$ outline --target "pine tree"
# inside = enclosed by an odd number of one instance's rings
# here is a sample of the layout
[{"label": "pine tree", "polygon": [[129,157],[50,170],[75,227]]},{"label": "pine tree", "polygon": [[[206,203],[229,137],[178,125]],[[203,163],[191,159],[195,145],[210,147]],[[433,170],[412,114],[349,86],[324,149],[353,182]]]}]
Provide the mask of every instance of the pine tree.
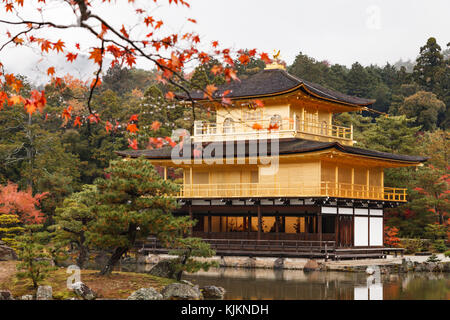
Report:
[{"label": "pine tree", "polygon": [[212,257],[215,253],[215,251],[211,249],[209,244],[205,243],[202,239],[189,237],[187,238],[176,238],[171,240],[169,247],[175,248],[168,252],[179,257],[172,266],[177,280],[180,282],[183,272],[188,272],[193,273],[202,270],[207,271],[212,266],[216,266],[216,264],[203,260],[195,259],[196,257],[205,258]]},{"label": "pine tree", "polygon": [[103,275],[111,273],[112,269],[122,256],[134,247],[136,240],[146,238],[151,234],[155,235],[164,243],[169,243],[171,239],[183,236],[194,223],[187,217],[176,218],[171,213],[177,206],[177,202],[174,196],[179,189],[177,185],[170,181],[164,181],[147,160],[141,158],[116,161],[112,161],[106,172],[108,178],[95,180],[98,192],[95,208],[97,219],[88,233],[88,239],[95,245],[101,248],[114,251],[107,263],[101,271]]},{"label": "pine tree", "polygon": [[49,252],[45,249],[44,244],[48,242],[49,238],[49,233],[41,231],[43,225],[27,225],[24,234],[18,237],[18,249],[19,247],[18,255],[20,262],[17,266],[18,271],[17,276],[20,278],[27,278],[31,279],[34,288],[37,288],[42,281],[47,277],[49,271],[54,269],[50,262],[52,257]]},{"label": "pine tree", "polygon": [[82,268],[88,257],[88,244],[86,236],[87,230],[89,230],[96,218],[96,214],[93,208],[96,202],[96,194],[97,190],[95,186],[89,185],[85,185],[82,191],[77,193],[72,194],[69,198],[65,199],[62,207],[56,209],[55,218],[56,225],[52,227],[55,229],[54,239],[58,246],[75,245],[78,251],[78,256],[76,262],[79,267]]},{"label": "pine tree", "polygon": [[441,48],[434,37],[430,37],[427,41],[426,45],[420,48],[420,54],[416,61],[413,73],[414,80],[427,91],[434,91],[438,85],[436,76],[444,64],[444,58],[441,52]]},{"label": "pine tree", "polygon": [[14,214],[0,214],[0,240],[4,242],[4,243],[12,248],[17,249],[17,242],[16,238],[18,234],[22,233],[24,229],[20,225],[20,220],[18,216]]}]

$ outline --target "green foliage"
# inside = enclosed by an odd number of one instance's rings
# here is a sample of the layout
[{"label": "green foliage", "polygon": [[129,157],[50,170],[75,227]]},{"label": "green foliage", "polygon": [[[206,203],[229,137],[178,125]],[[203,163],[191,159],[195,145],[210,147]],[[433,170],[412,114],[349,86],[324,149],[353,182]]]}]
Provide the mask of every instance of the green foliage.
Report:
[{"label": "green foliage", "polygon": [[29,278],[32,282],[34,288],[37,288],[42,281],[47,277],[49,271],[54,269],[51,265],[51,255],[46,250],[43,244],[49,241],[49,233],[41,231],[43,225],[28,225],[23,235],[18,238],[18,256],[21,261],[17,266],[18,271],[16,275],[20,278]]},{"label": "green foliage", "polygon": [[22,233],[24,229],[20,225],[20,220],[18,216],[14,214],[0,214],[0,240],[4,242],[7,245],[15,249],[17,249],[18,244],[16,238],[17,235]]},{"label": "green foliage", "polygon": [[415,125],[420,127],[424,130],[434,130],[437,125],[438,116],[441,112],[445,110],[445,104],[436,97],[436,95],[430,92],[419,91],[413,95],[405,99],[403,103],[399,108],[399,112],[405,115],[410,118],[415,118]]},{"label": "green foliage", "polygon": [[448,250],[444,252],[444,256],[446,257],[450,257],[450,250]]},{"label": "green foliage", "polygon": [[405,248],[405,253],[408,254],[415,254],[415,253],[428,251],[430,246],[430,242],[431,241],[417,238],[412,238],[410,239],[401,239],[400,243],[400,247]]},{"label": "green foliage", "polygon": [[88,245],[86,237],[86,233],[94,222],[97,216],[92,207],[96,204],[96,199],[97,187],[90,185],[84,185],[82,191],[73,194],[64,200],[62,207],[56,209],[55,217],[54,234],[54,242],[60,247],[66,246],[68,245],[75,246],[78,251],[77,264],[81,269],[88,258]]},{"label": "green foliage", "polygon": [[440,253],[444,252],[448,249],[446,245],[444,240],[442,239],[441,239],[433,242],[433,248],[435,251]]},{"label": "green foliage", "polygon": [[441,67],[443,66],[443,56],[441,52],[441,47],[437,43],[436,38],[430,37],[427,41],[426,45],[420,48],[420,54],[416,61],[413,73],[414,78],[417,83],[424,88],[429,91],[433,91],[437,85],[436,80],[436,75]]},{"label": "green foliage", "polygon": [[427,262],[432,263],[436,263],[442,261],[439,259],[438,258],[436,254],[432,254],[431,257],[430,255],[426,261]]},{"label": "green foliage", "polygon": [[125,161],[112,161],[110,166],[106,171],[107,179],[100,178],[95,181],[98,191],[96,199],[96,204],[93,209],[96,213],[97,218],[87,233],[88,238],[95,246],[105,249],[114,251],[108,263],[103,270],[103,274],[111,272],[112,268],[122,255],[134,246],[136,240],[143,239],[153,233],[165,243],[185,233],[192,224],[188,217],[175,218],[171,213],[177,206],[175,195],[179,188],[176,184],[168,180],[164,181],[155,170],[153,166],[145,159],[129,159]]},{"label": "green foliage", "polygon": [[179,238],[170,240],[169,248],[174,248],[168,253],[170,254],[177,255],[178,257],[173,265],[177,280],[180,282],[183,272],[188,272],[193,273],[202,270],[206,271],[212,266],[216,266],[215,262],[208,262],[204,260],[194,259],[197,258],[207,258],[215,255],[215,251],[210,248],[210,245],[199,238],[188,237],[186,238]]},{"label": "green foliage", "polygon": [[446,226],[445,225],[435,224],[428,224],[425,228],[425,235],[426,237],[435,241],[439,239],[445,239],[447,234]]}]

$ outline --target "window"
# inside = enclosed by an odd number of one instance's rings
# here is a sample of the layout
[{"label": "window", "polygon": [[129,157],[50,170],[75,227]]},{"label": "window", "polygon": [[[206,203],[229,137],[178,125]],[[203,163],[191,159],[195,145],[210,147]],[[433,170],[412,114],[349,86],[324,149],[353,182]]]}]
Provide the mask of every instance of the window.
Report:
[{"label": "window", "polygon": [[277,114],[274,114],[270,119],[270,128],[275,129],[281,129],[282,121],[281,116]]},{"label": "window", "polygon": [[234,122],[232,118],[226,118],[223,123],[223,132],[224,134],[233,133],[234,131]]},{"label": "window", "polygon": [[258,109],[254,109],[256,110],[245,110],[243,114],[243,120],[246,121],[258,121],[262,120],[262,110]]}]

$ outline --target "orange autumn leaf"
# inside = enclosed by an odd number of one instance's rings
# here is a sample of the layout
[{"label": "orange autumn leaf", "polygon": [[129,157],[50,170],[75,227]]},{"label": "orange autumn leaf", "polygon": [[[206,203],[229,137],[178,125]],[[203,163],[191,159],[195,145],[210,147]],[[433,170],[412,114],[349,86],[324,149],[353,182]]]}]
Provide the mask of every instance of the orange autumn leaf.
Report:
[{"label": "orange autumn leaf", "polygon": [[47,75],[51,76],[49,75],[54,75],[55,73],[55,68],[54,67],[50,67],[49,69],[48,67],[47,74]]},{"label": "orange autumn leaf", "polygon": [[253,101],[253,102],[256,106],[257,107],[264,107],[264,102],[258,99],[251,100]]},{"label": "orange autumn leaf", "polygon": [[63,52],[64,51],[63,49],[65,45],[61,40],[58,40],[57,42],[53,44],[53,50],[56,50],[59,54],[59,52]]},{"label": "orange autumn leaf", "polygon": [[81,120],[79,116],[78,115],[75,119],[73,126],[75,127],[76,126],[81,127],[82,123],[81,124]]},{"label": "orange autumn leaf", "polygon": [[131,116],[129,122],[136,121],[138,121],[138,116],[139,115],[135,114]]},{"label": "orange autumn leaf", "polygon": [[162,124],[158,121],[154,121],[151,126],[151,129],[154,131],[158,131],[161,125]]},{"label": "orange autumn leaf", "polygon": [[172,100],[173,100],[175,96],[175,95],[172,91],[168,91],[170,92],[167,92],[165,96],[167,98],[165,99]]},{"label": "orange autumn leaf", "polygon": [[105,128],[107,132],[108,134],[109,132],[113,127],[113,126],[108,120],[105,125]]},{"label": "orange autumn leaf", "polygon": [[206,91],[204,95],[204,97],[206,97],[210,99],[212,99],[212,96],[215,91],[219,89],[215,86],[216,85],[210,84],[206,86],[205,91]]},{"label": "orange autumn leaf", "polygon": [[139,131],[139,130],[136,125],[137,124],[131,123],[133,124],[128,124],[127,129],[125,130],[129,131],[129,132],[134,134],[135,133],[138,131]]},{"label": "orange autumn leaf", "polygon": [[254,123],[252,127],[252,129],[257,130],[262,130],[263,128],[260,124],[256,123]]},{"label": "orange autumn leaf", "polygon": [[132,139],[128,139],[129,145],[129,147],[135,150],[139,149],[138,148],[138,144],[136,139],[130,140]]},{"label": "orange autumn leaf", "polygon": [[94,48],[90,53],[89,59],[95,60],[94,61],[94,62],[100,65],[102,63],[103,55],[101,48]]}]

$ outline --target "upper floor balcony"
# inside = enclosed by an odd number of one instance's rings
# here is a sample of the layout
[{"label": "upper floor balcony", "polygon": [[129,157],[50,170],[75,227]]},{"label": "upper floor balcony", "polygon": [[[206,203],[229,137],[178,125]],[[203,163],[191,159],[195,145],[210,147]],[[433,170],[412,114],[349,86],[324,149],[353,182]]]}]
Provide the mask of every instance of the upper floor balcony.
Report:
[{"label": "upper floor balcony", "polygon": [[405,188],[398,188],[382,187],[345,183],[338,183],[326,181],[322,181],[319,185],[312,185],[301,182],[295,183],[231,183],[209,184],[184,184],[182,187],[178,197],[183,198],[237,198],[260,197],[331,197],[353,199],[361,199],[400,202],[406,202],[407,196]]},{"label": "upper floor balcony", "polygon": [[192,138],[194,142],[201,142],[224,141],[247,140],[270,138],[300,138],[328,142],[332,142],[336,141],[345,145],[353,145],[353,127],[344,127],[330,124],[325,121],[321,122],[316,122],[297,119],[288,119],[254,120],[240,121],[235,121],[228,117],[223,123],[196,121],[194,124],[194,132]]}]

